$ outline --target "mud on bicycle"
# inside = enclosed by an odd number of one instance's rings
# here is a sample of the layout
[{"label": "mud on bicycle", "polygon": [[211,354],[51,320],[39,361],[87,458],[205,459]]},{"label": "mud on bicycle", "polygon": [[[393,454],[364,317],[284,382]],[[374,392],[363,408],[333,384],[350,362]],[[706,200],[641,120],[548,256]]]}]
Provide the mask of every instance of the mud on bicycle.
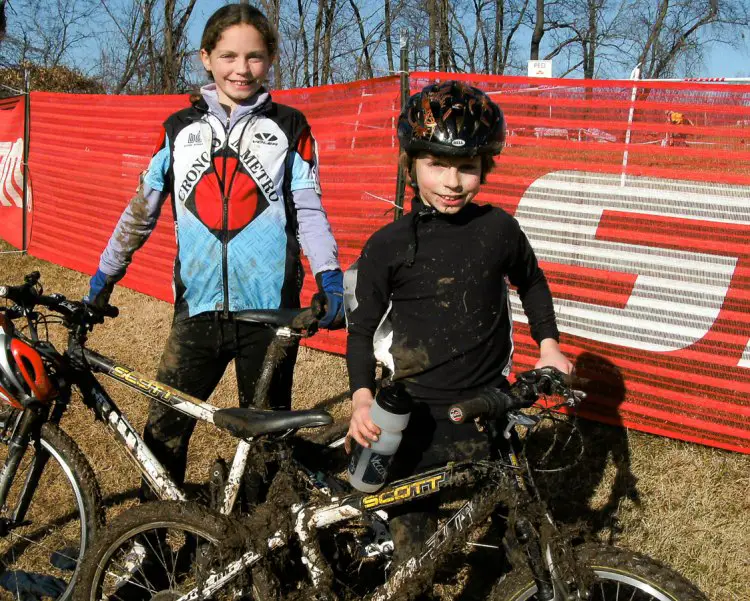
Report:
[{"label": "mud on bicycle", "polygon": [[[496,572],[482,575],[490,584],[487,598],[496,601],[706,601],[705,595],[678,573],[646,556],[610,546],[571,543],[558,529],[535,484],[534,471],[515,432],[525,430],[524,442],[549,421],[559,428],[561,421],[553,409],[572,409],[583,397],[562,373],[550,367],[521,373],[508,391],[488,389],[477,397],[451,406],[450,417],[457,424],[473,418],[488,436],[494,452],[488,460],[450,463],[393,483],[375,493],[358,493],[327,470],[310,444],[292,436],[265,435],[252,442],[259,451],[282,462],[266,503],[248,517],[226,517],[191,503],[151,502],[122,513],[94,546],[84,562],[77,601],[125,600],[180,601],[211,599],[365,599],[372,601],[412,598],[431,589],[431,578],[437,568],[457,570],[449,559],[493,520],[504,530]],[[387,509],[451,491],[463,493],[463,501],[417,554],[397,566],[390,565],[393,546],[388,534]],[[535,415],[519,411],[547,397],[562,401],[545,403]],[[147,552],[136,565],[127,559],[136,545]]]},{"label": "mud on bicycle", "polygon": [[[215,508],[221,513],[231,513],[242,490],[242,476],[246,471],[251,438],[257,431],[274,432],[296,428],[331,424],[332,418],[323,411],[265,411],[261,409],[221,409],[148,378],[110,358],[86,348],[88,333],[106,317],[116,317],[119,311],[113,306],[99,311],[82,302],[70,300],[59,294],[44,295],[38,271],[27,275],[21,286],[0,286],[0,297],[12,302],[12,306],[0,306],[0,403],[3,407],[0,428],[0,444],[6,448],[0,474],[0,600],[8,590],[15,600],[28,585],[59,601],[70,599],[85,551],[103,523],[101,494],[92,468],[74,440],[59,425],[72,401],[73,387],[77,388],[85,405],[103,421],[159,498],[186,501],[187,495],[170,477],[94,374],[100,374],[194,418],[211,423],[240,439],[231,465],[215,484]],[[298,309],[236,313],[236,319],[263,323],[275,329],[276,335],[268,350],[253,401],[255,407],[268,407],[268,393],[274,368],[286,348],[314,332],[320,309]],[[61,353],[48,339],[49,325],[60,324],[68,330],[67,348]]]}]

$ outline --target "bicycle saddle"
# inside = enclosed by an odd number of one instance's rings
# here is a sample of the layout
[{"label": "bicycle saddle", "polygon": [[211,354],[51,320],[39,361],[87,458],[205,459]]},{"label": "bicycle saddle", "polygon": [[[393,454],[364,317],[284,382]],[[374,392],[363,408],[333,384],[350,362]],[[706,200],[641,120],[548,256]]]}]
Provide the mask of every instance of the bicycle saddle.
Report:
[{"label": "bicycle saddle", "polygon": [[262,435],[309,427],[315,427],[333,424],[333,418],[324,410],[276,411],[271,411],[248,408],[230,408],[217,410],[213,415],[214,424],[220,428],[225,429],[233,435],[240,438],[256,437]]}]

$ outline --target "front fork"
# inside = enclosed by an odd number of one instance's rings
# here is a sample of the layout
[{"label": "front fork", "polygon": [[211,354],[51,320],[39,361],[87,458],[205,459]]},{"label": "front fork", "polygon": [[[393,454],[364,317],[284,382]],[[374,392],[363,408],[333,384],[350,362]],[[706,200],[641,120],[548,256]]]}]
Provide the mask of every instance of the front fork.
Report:
[{"label": "front fork", "polygon": [[527,518],[522,517],[514,524],[514,532],[517,541],[525,552],[528,565],[531,571],[538,590],[538,601],[560,601],[560,598],[555,595],[555,588],[552,579],[552,570],[545,563],[545,559],[539,534]]},{"label": "front fork", "polygon": [[42,447],[39,435],[39,428],[45,419],[32,409],[26,409],[21,415],[8,444],[8,453],[0,475],[0,507],[6,507],[9,493],[24,455],[32,439],[35,447],[33,458],[18,497],[15,508],[9,518],[5,518],[0,521],[1,534],[5,535],[10,530],[22,524],[31,501],[34,491],[49,458],[49,454]]}]

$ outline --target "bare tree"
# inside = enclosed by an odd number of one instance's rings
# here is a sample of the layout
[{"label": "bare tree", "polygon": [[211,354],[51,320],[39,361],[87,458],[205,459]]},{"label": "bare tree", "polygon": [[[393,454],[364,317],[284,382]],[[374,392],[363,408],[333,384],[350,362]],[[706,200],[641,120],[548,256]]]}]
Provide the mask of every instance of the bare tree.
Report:
[{"label": "bare tree", "polygon": [[740,40],[750,23],[748,16],[748,3],[743,0],[649,0],[632,0],[628,7],[628,13],[631,17],[626,38],[632,43],[634,50],[630,54],[632,63],[640,63],[642,78],[659,78],[675,74],[681,57],[689,55],[698,63],[707,49],[716,44],[731,44],[733,40]]},{"label": "bare tree", "polygon": [[6,4],[7,4],[6,0],[0,0],[0,42],[5,37],[6,31],[7,22],[6,15]]},{"label": "bare tree", "polygon": [[384,34],[386,45],[387,68],[390,73],[394,72],[394,64],[392,44],[392,31],[391,27],[392,21],[391,8],[391,4],[390,0],[384,0]]},{"label": "bare tree", "polygon": [[[106,32],[101,43],[101,54],[108,66],[117,66],[115,84],[111,88],[113,92],[168,94],[181,91],[193,85],[187,73],[191,70],[190,56],[193,51],[189,47],[187,28],[197,0],[132,0],[128,3],[116,3],[109,0],[99,0],[112,29]],[[102,75],[106,79],[112,79],[112,72]]]},{"label": "bare tree", "polygon": [[544,27],[545,23],[545,0],[536,0],[536,5],[534,25],[530,45],[530,60],[538,60],[539,58],[540,47],[545,31]]},{"label": "bare tree", "polygon": [[[278,32],[280,25],[281,11],[280,0],[261,0],[264,11],[267,17]],[[280,86],[283,79],[283,74],[281,71],[281,66],[280,53],[277,52],[273,62],[274,77],[275,77],[277,87]]]},{"label": "bare tree", "polygon": [[373,78],[373,73],[372,64],[368,48],[368,40],[360,12],[354,0],[349,0],[357,22],[362,46],[362,57],[357,57],[357,67],[358,79],[360,71],[363,71],[365,78]]},{"label": "bare tree", "polygon": [[165,94],[177,93],[180,75],[182,74],[187,53],[187,40],[185,35],[188,22],[197,0],[188,0],[186,5],[180,6],[176,0],[163,0],[164,4],[163,15],[164,19],[162,32],[163,38],[163,44],[161,50],[161,91]]},{"label": "bare tree", "polygon": [[299,17],[299,35],[302,41],[303,49],[303,54],[302,58],[304,73],[303,85],[307,87],[310,85],[310,76],[308,59],[309,53],[309,48],[306,33],[304,22],[305,20],[305,13],[303,10],[302,0],[297,0],[298,13]]},{"label": "bare tree", "polygon": [[96,27],[98,16],[96,12],[97,4],[96,0],[22,0],[13,4],[15,17],[8,31],[7,41],[12,48],[4,48],[5,53],[23,54],[24,58],[45,67],[54,67],[65,64],[76,65],[75,51],[93,38],[92,26]]},{"label": "bare tree", "polygon": [[505,2],[505,0],[495,0],[494,39],[491,65],[487,72],[498,74],[503,74],[510,62],[514,39],[525,19],[530,0],[523,0],[519,2]]}]

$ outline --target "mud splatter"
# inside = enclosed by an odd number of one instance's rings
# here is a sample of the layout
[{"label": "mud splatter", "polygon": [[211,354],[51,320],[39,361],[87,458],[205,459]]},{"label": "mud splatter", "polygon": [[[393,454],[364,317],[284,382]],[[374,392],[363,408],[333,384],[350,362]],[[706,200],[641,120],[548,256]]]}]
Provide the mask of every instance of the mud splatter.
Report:
[{"label": "mud splatter", "polygon": [[421,373],[427,369],[431,364],[428,350],[423,344],[411,349],[406,341],[394,341],[391,350],[397,370],[396,376],[399,378]]}]

